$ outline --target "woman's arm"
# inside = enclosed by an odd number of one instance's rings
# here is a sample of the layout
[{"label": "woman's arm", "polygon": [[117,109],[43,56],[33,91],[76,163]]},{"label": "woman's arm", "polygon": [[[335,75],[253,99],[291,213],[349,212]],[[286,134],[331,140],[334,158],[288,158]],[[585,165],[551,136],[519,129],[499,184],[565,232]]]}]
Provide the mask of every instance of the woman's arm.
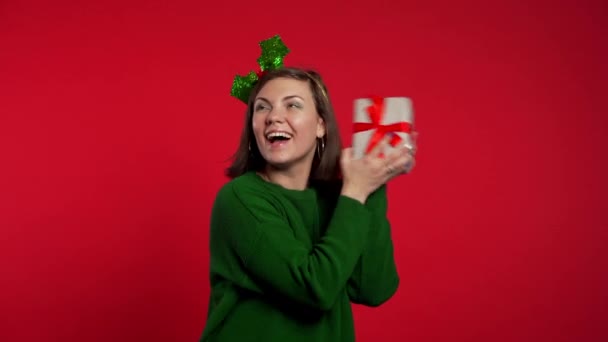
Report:
[{"label": "woman's arm", "polygon": [[235,188],[229,184],[220,190],[213,207],[211,225],[211,252],[212,268],[215,257],[221,254],[222,258],[234,258],[238,260],[239,266],[224,271],[229,278],[240,286],[269,295],[276,294],[277,297],[323,310],[327,310],[331,308],[339,295],[344,290],[363,249],[370,232],[372,216],[370,210],[358,201],[346,196],[339,197],[325,234],[318,243],[311,248],[294,238],[292,230],[283,214],[277,210],[270,199],[257,189]]},{"label": "woman's arm", "polygon": [[370,306],[380,306],[394,295],[399,285],[399,278],[394,258],[393,245],[391,234],[391,225],[387,218],[387,197],[385,184],[369,197],[365,205],[372,213],[368,239],[363,252],[348,282],[347,289],[350,300],[354,303]]}]

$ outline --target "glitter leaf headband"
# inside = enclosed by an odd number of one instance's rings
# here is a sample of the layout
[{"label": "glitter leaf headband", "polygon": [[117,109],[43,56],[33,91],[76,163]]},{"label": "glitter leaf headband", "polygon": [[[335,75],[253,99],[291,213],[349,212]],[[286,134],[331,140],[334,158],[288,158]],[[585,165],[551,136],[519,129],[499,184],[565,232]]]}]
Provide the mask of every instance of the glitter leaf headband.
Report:
[{"label": "glitter leaf headband", "polygon": [[257,60],[259,68],[258,72],[252,71],[244,76],[236,75],[234,79],[230,95],[246,103],[253,88],[262,75],[268,70],[277,69],[283,66],[285,56],[290,52],[281,39],[279,35],[274,36],[259,43],[262,51],[261,55]]}]

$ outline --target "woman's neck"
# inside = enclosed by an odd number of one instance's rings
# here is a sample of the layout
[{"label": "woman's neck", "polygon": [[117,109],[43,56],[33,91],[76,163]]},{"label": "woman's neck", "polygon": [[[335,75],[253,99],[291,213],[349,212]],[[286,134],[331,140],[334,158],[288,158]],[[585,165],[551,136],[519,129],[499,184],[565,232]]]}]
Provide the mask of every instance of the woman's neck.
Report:
[{"label": "woman's neck", "polygon": [[287,189],[294,190],[305,190],[308,186],[309,180],[310,168],[306,169],[301,169],[297,170],[292,168],[293,169],[283,170],[274,168],[268,165],[263,171],[258,173],[263,179],[267,181],[272,183],[277,184]]}]

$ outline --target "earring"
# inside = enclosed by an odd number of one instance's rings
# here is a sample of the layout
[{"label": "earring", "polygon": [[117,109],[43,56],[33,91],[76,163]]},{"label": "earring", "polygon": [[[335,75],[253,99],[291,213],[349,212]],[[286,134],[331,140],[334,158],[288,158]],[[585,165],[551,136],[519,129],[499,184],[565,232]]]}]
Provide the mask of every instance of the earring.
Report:
[{"label": "earring", "polygon": [[249,142],[248,146],[249,158],[253,159],[254,157],[255,159],[255,155],[252,150],[251,146],[251,142]]},{"label": "earring", "polygon": [[325,145],[325,143],[323,138],[317,138],[317,146],[316,144],[317,150],[317,154],[319,159],[321,159],[322,155],[324,151]]}]

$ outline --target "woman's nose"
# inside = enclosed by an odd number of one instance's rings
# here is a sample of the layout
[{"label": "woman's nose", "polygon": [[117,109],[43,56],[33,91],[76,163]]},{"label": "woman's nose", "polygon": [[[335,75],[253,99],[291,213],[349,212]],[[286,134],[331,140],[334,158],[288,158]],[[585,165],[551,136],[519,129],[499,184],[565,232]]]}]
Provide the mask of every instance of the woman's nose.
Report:
[{"label": "woman's nose", "polygon": [[275,122],[284,122],[285,112],[282,108],[278,107],[274,107],[274,108],[270,110],[267,116],[266,120],[268,124],[271,124]]}]

